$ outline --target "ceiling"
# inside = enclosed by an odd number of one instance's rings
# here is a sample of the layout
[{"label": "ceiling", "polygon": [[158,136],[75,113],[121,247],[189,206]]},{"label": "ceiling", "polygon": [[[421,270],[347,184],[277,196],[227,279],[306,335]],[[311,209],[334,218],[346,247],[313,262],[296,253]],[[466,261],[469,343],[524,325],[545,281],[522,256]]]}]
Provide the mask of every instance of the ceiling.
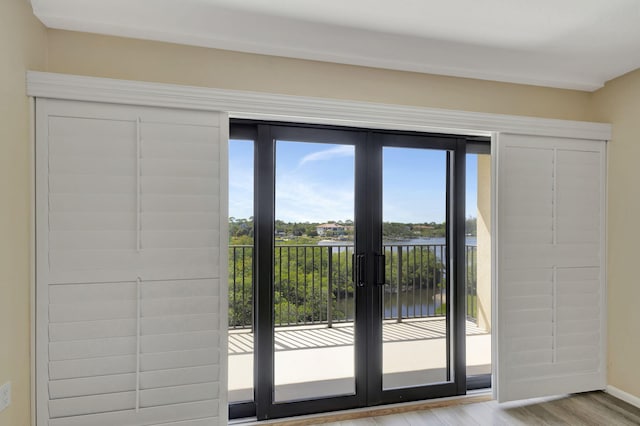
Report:
[{"label": "ceiling", "polygon": [[138,38],[239,51],[436,74],[591,91],[603,86],[606,81],[640,67],[640,0],[31,0],[35,15],[48,27]]}]

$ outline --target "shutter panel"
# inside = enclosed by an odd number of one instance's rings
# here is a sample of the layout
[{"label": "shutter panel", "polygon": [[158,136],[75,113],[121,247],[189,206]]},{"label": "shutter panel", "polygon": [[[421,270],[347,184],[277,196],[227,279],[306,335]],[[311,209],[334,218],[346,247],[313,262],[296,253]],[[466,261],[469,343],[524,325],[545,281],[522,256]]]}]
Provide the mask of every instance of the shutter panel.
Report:
[{"label": "shutter panel", "polygon": [[605,184],[605,142],[501,134],[498,140],[498,184],[497,201],[498,235],[497,272],[498,326],[497,395],[500,402],[526,398],[603,389],[606,385],[605,354],[605,279],[604,274]]},{"label": "shutter panel", "polygon": [[220,114],[74,102],[38,100],[37,179],[37,291],[36,371],[37,424],[54,426],[93,425],[214,425],[226,423],[226,279],[226,221],[226,167],[226,126],[220,126]]}]

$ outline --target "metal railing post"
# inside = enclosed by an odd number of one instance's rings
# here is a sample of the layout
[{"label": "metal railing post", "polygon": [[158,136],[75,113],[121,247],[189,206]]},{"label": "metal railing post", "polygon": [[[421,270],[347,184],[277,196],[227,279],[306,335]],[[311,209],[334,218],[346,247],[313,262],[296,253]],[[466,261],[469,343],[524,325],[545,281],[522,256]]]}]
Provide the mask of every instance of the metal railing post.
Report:
[{"label": "metal railing post", "polygon": [[[234,315],[235,316],[237,304],[236,297],[236,266],[235,268],[236,262],[236,249],[234,246],[233,251],[233,257],[232,257],[234,262],[233,271],[233,289],[232,304]],[[234,318],[234,320],[231,326],[231,328],[236,328],[235,319],[237,318]]]},{"label": "metal railing post", "polygon": [[332,294],[333,292],[333,284],[332,271],[333,273],[332,257],[333,253],[332,246],[328,246],[328,262],[327,295],[327,316],[328,328],[332,328],[333,316],[332,302],[333,300]]},{"label": "metal railing post", "polygon": [[397,275],[398,279],[397,284],[397,291],[396,295],[397,299],[397,322],[402,322],[402,303],[401,294],[402,272],[402,246],[398,246],[398,271]]}]

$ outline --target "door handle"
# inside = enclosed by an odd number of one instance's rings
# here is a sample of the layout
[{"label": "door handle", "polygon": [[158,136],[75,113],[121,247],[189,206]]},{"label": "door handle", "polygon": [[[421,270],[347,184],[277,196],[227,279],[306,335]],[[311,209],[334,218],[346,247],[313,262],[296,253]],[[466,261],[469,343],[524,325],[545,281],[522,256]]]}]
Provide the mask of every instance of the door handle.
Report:
[{"label": "door handle", "polygon": [[359,288],[365,286],[365,269],[366,271],[365,264],[365,254],[352,254],[352,279]]},{"label": "door handle", "polygon": [[386,285],[386,259],[384,254],[375,254],[376,270],[376,285]]}]

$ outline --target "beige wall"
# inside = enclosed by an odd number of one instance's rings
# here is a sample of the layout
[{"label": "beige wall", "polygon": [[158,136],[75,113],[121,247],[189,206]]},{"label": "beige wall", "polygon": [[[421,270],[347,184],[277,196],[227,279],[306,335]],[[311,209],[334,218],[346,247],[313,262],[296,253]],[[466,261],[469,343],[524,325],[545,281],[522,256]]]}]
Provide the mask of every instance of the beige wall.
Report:
[{"label": "beige wall", "polygon": [[478,155],[477,172],[477,287],[477,304],[478,326],[491,333],[491,309],[492,305],[491,266],[491,155]]},{"label": "beige wall", "polygon": [[634,224],[640,217],[640,69],[609,82],[603,88],[594,93],[592,98],[593,112],[592,119],[613,123],[613,139],[608,145],[608,351],[608,380],[609,384],[640,398],[640,314],[640,271],[638,267],[638,234]]},{"label": "beige wall", "polygon": [[586,120],[590,93],[439,76],[291,59],[185,46],[163,43],[53,30],[48,33],[49,71],[64,73],[232,89],[381,102],[386,103],[567,119]]},{"label": "beige wall", "polygon": [[12,404],[0,414],[0,426],[26,426],[30,424],[30,278],[30,197],[31,180],[30,175],[29,103],[25,93],[25,70],[30,69],[45,70],[46,52],[46,30],[32,15],[28,1],[22,0],[1,0],[0,5],[0,196],[0,299],[0,385],[10,380],[12,384]]}]

